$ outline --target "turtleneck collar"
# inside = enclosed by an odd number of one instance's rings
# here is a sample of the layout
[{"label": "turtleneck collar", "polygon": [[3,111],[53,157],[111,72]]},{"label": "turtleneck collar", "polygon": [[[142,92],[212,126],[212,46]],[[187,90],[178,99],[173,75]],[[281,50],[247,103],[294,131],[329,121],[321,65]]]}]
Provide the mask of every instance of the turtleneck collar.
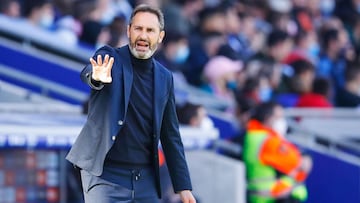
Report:
[{"label": "turtleneck collar", "polygon": [[151,57],[147,59],[139,59],[134,56],[130,51],[131,50],[129,50],[131,62],[132,65],[135,70],[144,71],[151,70],[153,66],[152,61],[152,57]]}]

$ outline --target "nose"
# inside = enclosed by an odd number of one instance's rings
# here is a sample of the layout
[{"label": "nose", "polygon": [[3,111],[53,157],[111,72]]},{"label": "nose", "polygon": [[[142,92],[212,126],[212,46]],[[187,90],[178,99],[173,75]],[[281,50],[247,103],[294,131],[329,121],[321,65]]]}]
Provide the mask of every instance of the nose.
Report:
[{"label": "nose", "polygon": [[139,35],[140,40],[146,40],[147,38],[147,36],[146,31],[141,31]]}]

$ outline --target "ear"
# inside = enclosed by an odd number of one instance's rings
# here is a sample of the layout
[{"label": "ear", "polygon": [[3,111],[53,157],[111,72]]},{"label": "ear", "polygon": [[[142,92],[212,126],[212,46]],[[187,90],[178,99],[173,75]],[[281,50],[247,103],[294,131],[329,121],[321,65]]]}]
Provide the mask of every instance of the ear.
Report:
[{"label": "ear", "polygon": [[127,36],[130,40],[130,25],[127,25]]},{"label": "ear", "polygon": [[165,36],[165,32],[163,29],[160,33],[158,43],[161,43],[163,40]]}]

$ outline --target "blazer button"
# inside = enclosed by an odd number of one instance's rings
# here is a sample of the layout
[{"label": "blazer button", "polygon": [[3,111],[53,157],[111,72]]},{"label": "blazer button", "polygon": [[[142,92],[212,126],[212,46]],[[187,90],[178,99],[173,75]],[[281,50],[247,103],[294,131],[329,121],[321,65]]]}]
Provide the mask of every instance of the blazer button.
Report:
[{"label": "blazer button", "polygon": [[117,136],[112,136],[112,140],[115,141],[116,137]]},{"label": "blazer button", "polygon": [[120,126],[124,124],[124,121],[123,120],[119,120],[118,122],[118,126],[119,124]]}]

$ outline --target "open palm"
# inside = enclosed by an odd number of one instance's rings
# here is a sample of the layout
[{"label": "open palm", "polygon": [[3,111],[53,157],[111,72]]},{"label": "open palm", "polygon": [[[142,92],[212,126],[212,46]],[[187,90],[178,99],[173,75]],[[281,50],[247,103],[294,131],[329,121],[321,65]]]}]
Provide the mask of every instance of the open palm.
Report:
[{"label": "open palm", "polygon": [[96,80],[94,81],[99,81],[105,83],[111,83],[112,81],[111,72],[114,61],[114,58],[106,54],[103,61],[101,54],[97,56],[97,61],[96,61],[92,58],[90,58],[90,62],[92,66],[92,79]]}]

